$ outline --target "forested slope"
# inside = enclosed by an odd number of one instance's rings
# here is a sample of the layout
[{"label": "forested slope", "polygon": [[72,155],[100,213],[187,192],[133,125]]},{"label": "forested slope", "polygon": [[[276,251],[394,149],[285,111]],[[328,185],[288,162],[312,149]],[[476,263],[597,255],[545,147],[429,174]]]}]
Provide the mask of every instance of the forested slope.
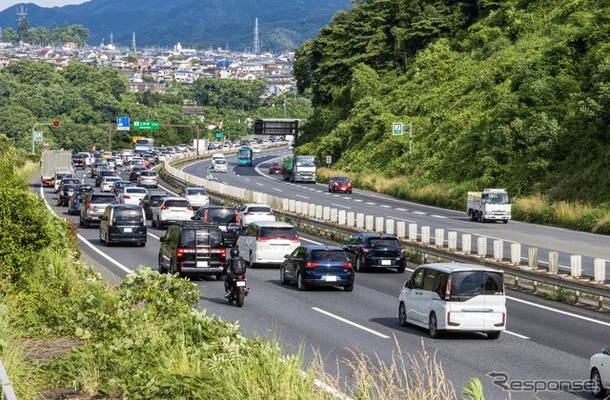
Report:
[{"label": "forested slope", "polygon": [[[300,151],[333,156],[334,167],[353,172],[378,172],[388,176],[408,176],[428,182],[441,182],[475,188],[486,186],[506,187],[517,195],[545,194],[554,199],[577,200],[600,203],[610,200],[610,182],[608,170],[610,155],[608,125],[610,109],[610,9],[607,1],[558,0],[550,1],[439,0],[431,1],[374,0],[354,2],[352,9],[338,13],[318,37],[305,43],[299,50],[295,70],[302,91],[312,90],[315,112],[302,137]],[[396,121],[413,124],[413,151],[409,154],[409,136],[391,136],[391,124]]]}]

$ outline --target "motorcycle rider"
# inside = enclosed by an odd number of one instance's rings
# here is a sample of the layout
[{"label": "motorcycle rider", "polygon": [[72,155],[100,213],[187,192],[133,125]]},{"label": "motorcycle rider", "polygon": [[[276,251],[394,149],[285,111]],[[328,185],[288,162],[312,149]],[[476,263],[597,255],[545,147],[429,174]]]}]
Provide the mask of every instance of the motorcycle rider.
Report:
[{"label": "motorcycle rider", "polygon": [[222,271],[224,284],[225,288],[225,297],[228,298],[231,292],[231,288],[236,274],[236,270],[240,270],[240,274],[245,274],[245,260],[239,254],[239,250],[236,246],[230,250],[230,254],[231,258],[225,263]]}]

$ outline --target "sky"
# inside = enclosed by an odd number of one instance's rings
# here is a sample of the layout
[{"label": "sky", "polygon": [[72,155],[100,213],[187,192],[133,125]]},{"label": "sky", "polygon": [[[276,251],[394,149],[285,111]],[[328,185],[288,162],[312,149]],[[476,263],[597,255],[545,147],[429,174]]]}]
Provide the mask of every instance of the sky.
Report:
[{"label": "sky", "polygon": [[79,4],[83,3],[88,0],[0,0],[0,12],[16,4],[25,4],[27,9],[27,4],[35,4],[41,7],[51,7],[68,5],[75,4]]}]

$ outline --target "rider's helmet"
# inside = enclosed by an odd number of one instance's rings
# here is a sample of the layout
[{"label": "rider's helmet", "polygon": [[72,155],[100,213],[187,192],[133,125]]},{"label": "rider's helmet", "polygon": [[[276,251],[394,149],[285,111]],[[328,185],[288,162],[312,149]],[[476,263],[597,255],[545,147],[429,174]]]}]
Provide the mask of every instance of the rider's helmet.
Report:
[{"label": "rider's helmet", "polygon": [[230,250],[230,255],[231,257],[235,257],[239,256],[239,249],[236,247],[235,247]]}]

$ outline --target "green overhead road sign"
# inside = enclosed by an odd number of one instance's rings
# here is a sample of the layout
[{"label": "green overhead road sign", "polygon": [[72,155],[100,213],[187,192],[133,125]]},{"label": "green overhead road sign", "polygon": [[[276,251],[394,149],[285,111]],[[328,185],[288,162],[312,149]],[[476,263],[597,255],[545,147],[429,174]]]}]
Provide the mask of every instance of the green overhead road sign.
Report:
[{"label": "green overhead road sign", "polygon": [[132,125],[133,130],[159,130],[160,126],[158,121],[133,121],[133,127]]},{"label": "green overhead road sign", "polygon": [[215,132],[215,138],[218,139],[222,139],[223,137],[223,133],[221,132]]},{"label": "green overhead road sign", "polygon": [[403,135],[404,130],[404,126],[402,122],[394,122],[392,125],[392,134],[395,135]]}]

